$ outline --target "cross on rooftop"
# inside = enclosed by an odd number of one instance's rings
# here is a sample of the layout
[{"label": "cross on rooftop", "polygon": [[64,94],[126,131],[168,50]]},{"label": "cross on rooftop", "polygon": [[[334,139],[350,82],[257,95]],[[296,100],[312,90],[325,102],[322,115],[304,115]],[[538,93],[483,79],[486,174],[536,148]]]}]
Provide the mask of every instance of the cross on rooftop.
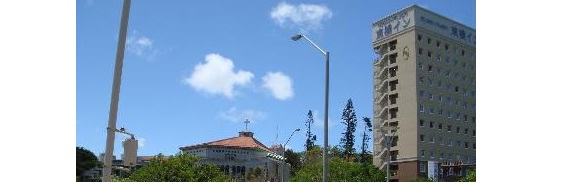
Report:
[{"label": "cross on rooftop", "polygon": [[246,131],[248,131],[248,125],[250,122],[247,118],[244,122],[246,126],[244,127],[246,127],[245,130]]}]

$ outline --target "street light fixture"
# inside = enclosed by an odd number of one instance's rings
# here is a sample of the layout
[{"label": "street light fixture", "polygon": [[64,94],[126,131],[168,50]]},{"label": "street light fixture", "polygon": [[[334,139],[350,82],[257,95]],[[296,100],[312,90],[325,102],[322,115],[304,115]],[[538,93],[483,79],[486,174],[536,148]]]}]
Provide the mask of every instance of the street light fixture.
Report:
[{"label": "street light fixture", "polygon": [[[387,157],[386,176],[386,182],[389,182],[390,180],[390,170],[391,152],[391,145],[395,136],[396,133],[399,128],[400,127],[386,127],[383,129],[378,130],[383,133],[385,131],[386,131],[383,135],[386,149],[387,149],[388,154]],[[389,136],[389,131],[392,134],[390,135]],[[383,152],[385,151],[380,151]]]},{"label": "street light fixture", "polygon": [[124,0],[121,18],[117,51],[114,72],[112,90],[110,108],[107,131],[106,144],[102,178],[102,182],[109,182],[110,180],[111,171],[113,154],[114,147],[117,116],[119,97],[123,64],[124,53],[127,31],[131,1],[132,0]]},{"label": "street light fixture", "polygon": [[[300,131],[300,129],[298,128],[296,129],[295,129],[287,140],[284,144],[283,146],[283,150],[282,155],[284,159],[285,159],[285,149],[287,144],[290,140],[292,136],[293,136],[295,132]],[[286,163],[285,165],[285,160],[284,161],[282,168],[282,182],[285,182],[284,178],[285,176],[285,169]]]},{"label": "street light fixture", "polygon": [[297,41],[302,38],[304,38],[316,48],[324,55],[326,61],[325,72],[325,96],[324,117],[324,136],[323,157],[323,182],[327,182],[328,180],[328,107],[329,75],[329,53],[328,51],[324,51],[306,36],[303,34],[298,34],[291,37],[292,40]]}]

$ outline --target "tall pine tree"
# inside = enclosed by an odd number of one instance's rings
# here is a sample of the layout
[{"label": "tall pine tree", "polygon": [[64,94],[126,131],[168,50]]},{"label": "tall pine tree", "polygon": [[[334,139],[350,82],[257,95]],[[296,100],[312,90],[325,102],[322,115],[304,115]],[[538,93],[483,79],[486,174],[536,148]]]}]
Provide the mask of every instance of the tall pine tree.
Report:
[{"label": "tall pine tree", "polygon": [[311,131],[311,126],[314,122],[313,114],[311,110],[309,110],[307,115],[307,119],[305,123],[307,128],[306,135],[306,141],[305,145],[306,151],[309,151],[314,145],[315,140],[316,142],[316,135],[313,135]]},{"label": "tall pine tree", "polygon": [[[361,163],[364,163],[368,161],[368,158],[369,154],[367,150],[370,138],[369,134],[370,135],[372,131],[372,125],[370,119],[371,118],[365,117],[363,119],[365,125],[362,139],[362,144],[360,160]],[[369,133],[365,133],[368,132],[369,130]]]},{"label": "tall pine tree", "polygon": [[343,155],[347,158],[349,158],[354,155],[355,151],[354,144],[354,133],[356,129],[357,121],[356,115],[355,112],[353,105],[352,99],[350,98],[347,102],[346,106],[343,111],[342,118],[342,122],[346,127],[346,128],[343,134],[343,138],[341,138],[341,142],[340,143],[342,147],[343,151]]}]

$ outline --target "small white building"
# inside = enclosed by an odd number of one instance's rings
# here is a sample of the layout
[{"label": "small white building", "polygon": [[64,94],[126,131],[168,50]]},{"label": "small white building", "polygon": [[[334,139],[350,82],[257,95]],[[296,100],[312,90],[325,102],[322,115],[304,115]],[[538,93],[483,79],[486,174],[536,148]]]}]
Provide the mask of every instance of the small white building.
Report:
[{"label": "small white building", "polygon": [[[234,137],[205,143],[182,147],[180,149],[183,153],[192,154],[201,157],[201,162],[207,164],[215,164],[226,174],[234,176],[238,178],[244,178],[245,174],[254,168],[259,167],[263,169],[266,177],[271,181],[281,181],[282,178],[286,181],[288,181],[290,172],[289,164],[285,163],[285,159],[280,152],[267,147],[253,137],[253,132],[241,131],[238,137]],[[283,178],[281,173],[285,174]],[[285,165],[285,169],[281,168]]]}]

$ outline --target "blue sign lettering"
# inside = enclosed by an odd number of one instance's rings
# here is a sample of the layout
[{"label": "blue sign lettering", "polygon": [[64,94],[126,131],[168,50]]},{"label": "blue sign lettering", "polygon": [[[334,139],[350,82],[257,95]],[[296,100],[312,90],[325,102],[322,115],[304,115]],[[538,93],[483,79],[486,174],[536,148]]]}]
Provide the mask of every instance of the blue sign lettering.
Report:
[{"label": "blue sign lettering", "polygon": [[387,36],[391,34],[392,32],[392,26],[393,25],[389,24],[385,26],[385,28],[384,32],[385,36]]},{"label": "blue sign lettering", "polygon": [[465,40],[466,40],[466,34],[464,30],[462,29],[459,30],[459,35],[460,39]]},{"label": "blue sign lettering", "polygon": [[400,21],[397,21],[396,25],[394,26],[395,32],[396,32],[400,31],[397,29],[399,29]]},{"label": "blue sign lettering", "polygon": [[455,37],[458,37],[458,31],[457,27],[453,27],[453,25],[451,28],[452,32],[451,30],[451,35]]},{"label": "blue sign lettering", "polygon": [[376,35],[377,33],[376,39],[379,39],[383,37],[383,28],[382,30],[381,28],[377,30]]}]

